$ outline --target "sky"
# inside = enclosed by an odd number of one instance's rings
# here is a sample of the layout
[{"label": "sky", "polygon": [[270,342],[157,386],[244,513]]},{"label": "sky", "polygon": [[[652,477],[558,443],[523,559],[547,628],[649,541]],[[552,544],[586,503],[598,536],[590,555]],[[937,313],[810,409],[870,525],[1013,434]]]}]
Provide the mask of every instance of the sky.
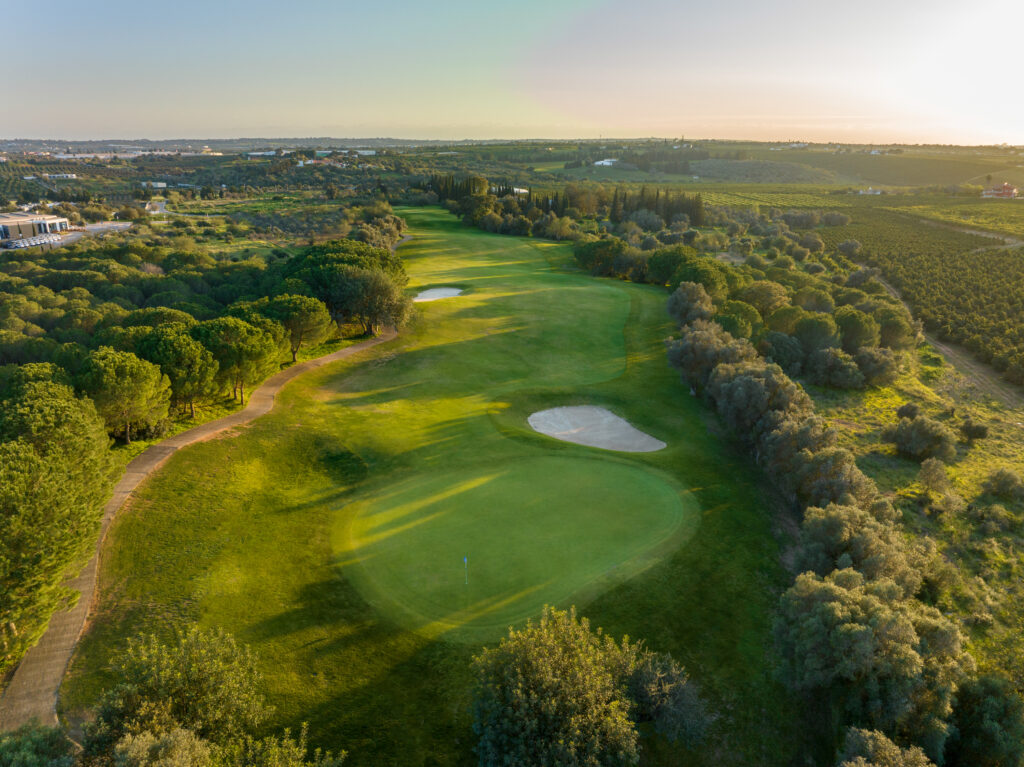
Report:
[{"label": "sky", "polygon": [[5,105],[0,112],[1,138],[66,138],[392,137],[425,139],[667,137],[890,143],[1024,144],[1024,101],[1020,73],[1023,0],[604,0],[436,0],[432,2],[396,0],[175,0],[168,2],[54,0],[44,5],[20,2],[0,7],[5,33]]}]

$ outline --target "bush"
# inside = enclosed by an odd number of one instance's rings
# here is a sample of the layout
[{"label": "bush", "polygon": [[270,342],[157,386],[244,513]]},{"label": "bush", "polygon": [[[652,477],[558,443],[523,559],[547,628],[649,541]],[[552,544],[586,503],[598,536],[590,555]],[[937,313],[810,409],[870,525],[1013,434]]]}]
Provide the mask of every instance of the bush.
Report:
[{"label": "bush", "polygon": [[960,432],[969,445],[973,445],[975,440],[987,438],[989,431],[987,426],[983,424],[975,422],[970,418],[966,418],[960,428]]},{"label": "bush", "polygon": [[892,350],[877,347],[873,348],[862,348],[854,355],[854,359],[864,378],[865,384],[872,386],[883,386],[894,382],[898,377],[901,370],[901,359],[898,353]]},{"label": "bush", "polygon": [[255,659],[248,649],[223,632],[205,632],[194,629],[180,637],[174,647],[163,646],[154,636],[132,639],[113,665],[117,683],[106,691],[101,701],[96,720],[87,726],[84,745],[87,756],[108,755],[126,733],[149,730],[157,732],[180,728],[189,730],[202,739],[217,744],[225,743],[244,734],[262,722],[270,712],[257,688],[260,677],[255,667]]},{"label": "bush", "polygon": [[908,419],[913,420],[920,414],[920,407],[915,403],[905,403],[897,409],[896,414],[899,419]]},{"label": "bush", "polygon": [[886,431],[883,436],[886,441],[894,443],[901,454],[917,460],[934,457],[948,462],[956,457],[956,436],[946,425],[924,416],[920,416],[912,420],[904,418],[893,428]]},{"label": "bush", "polygon": [[1008,469],[1003,468],[996,471],[985,481],[984,488],[986,492],[1006,500],[1017,500],[1024,499],[1024,482],[1019,475]]},{"label": "bush", "polygon": [[61,729],[33,724],[27,724],[12,732],[0,732],[0,765],[7,767],[72,767],[75,761],[73,744]]},{"label": "bush", "polygon": [[917,747],[901,748],[888,739],[883,733],[855,728],[848,728],[845,743],[837,763],[838,767],[935,767],[923,750]]},{"label": "bush", "polygon": [[709,721],[697,692],[683,668],[669,654],[644,652],[628,681],[629,694],[636,707],[637,720],[653,722],[656,730],[671,741],[693,746],[701,741]]}]

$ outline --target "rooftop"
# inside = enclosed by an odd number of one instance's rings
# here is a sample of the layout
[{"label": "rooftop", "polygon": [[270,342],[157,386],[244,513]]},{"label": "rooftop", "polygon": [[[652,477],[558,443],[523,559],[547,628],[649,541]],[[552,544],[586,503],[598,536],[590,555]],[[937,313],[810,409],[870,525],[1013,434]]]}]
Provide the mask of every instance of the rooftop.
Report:
[{"label": "rooftop", "polygon": [[63,219],[66,217],[48,213],[24,212],[13,212],[11,213],[0,213],[0,223],[10,223],[20,221],[33,221],[44,220]]}]

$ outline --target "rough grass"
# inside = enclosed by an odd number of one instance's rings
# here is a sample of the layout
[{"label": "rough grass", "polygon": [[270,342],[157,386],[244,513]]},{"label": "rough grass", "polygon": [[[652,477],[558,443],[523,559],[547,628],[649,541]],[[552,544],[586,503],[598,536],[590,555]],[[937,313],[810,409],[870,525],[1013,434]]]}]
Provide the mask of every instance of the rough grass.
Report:
[{"label": "rough grass", "polygon": [[[238,434],[183,449],[143,488],[111,528],[102,562],[98,611],[62,690],[62,711],[73,717],[95,700],[108,679],[104,669],[130,635],[147,630],[163,635],[190,622],[226,628],[255,649],[261,659],[265,691],[277,707],[273,728],[309,723],[313,744],[350,750],[351,765],[472,765],[468,661],[481,643],[450,594],[411,579],[426,567],[450,576],[448,562],[430,562],[430,551],[461,566],[459,535],[513,568],[522,557],[522,588],[557,576],[567,583],[532,596],[534,613],[545,599],[576,604],[595,624],[672,653],[686,665],[719,717],[707,746],[687,755],[650,736],[647,764],[786,765],[811,736],[801,732],[798,707],[773,678],[769,621],[779,592],[790,580],[779,566],[775,501],[747,460],[717,436],[717,427],[665,363],[662,340],[670,331],[661,290],[567,272],[568,247],[465,230],[441,210],[405,210],[414,239],[402,248],[412,276],[411,292],[442,284],[469,288],[465,297],[418,305],[416,321],[395,341],[296,380],[280,396],[275,410]],[[581,402],[603,405],[670,444],[658,453],[626,455],[563,443],[532,432],[525,420],[534,409]],[[366,563],[367,515],[434,496],[503,471],[509,478],[480,485],[495,492],[489,497],[467,493],[429,514],[382,531],[384,542]],[[491,601],[515,584],[491,573]],[[403,599],[432,620],[402,620]],[[525,597],[502,618],[515,621],[530,612]],[[475,626],[492,639],[498,631],[496,621]],[[473,580],[483,563],[470,551]],[[437,593],[443,606],[427,610]],[[590,563],[588,547],[602,550]],[[556,510],[576,504],[562,519]]]}]

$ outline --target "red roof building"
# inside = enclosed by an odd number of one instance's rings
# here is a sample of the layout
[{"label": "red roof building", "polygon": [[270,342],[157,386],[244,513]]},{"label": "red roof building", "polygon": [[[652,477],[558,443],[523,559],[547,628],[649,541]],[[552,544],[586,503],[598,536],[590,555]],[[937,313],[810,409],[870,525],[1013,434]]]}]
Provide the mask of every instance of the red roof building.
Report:
[{"label": "red roof building", "polygon": [[1007,182],[1001,186],[982,191],[982,198],[988,198],[1016,199],[1018,195],[1018,189]]}]

